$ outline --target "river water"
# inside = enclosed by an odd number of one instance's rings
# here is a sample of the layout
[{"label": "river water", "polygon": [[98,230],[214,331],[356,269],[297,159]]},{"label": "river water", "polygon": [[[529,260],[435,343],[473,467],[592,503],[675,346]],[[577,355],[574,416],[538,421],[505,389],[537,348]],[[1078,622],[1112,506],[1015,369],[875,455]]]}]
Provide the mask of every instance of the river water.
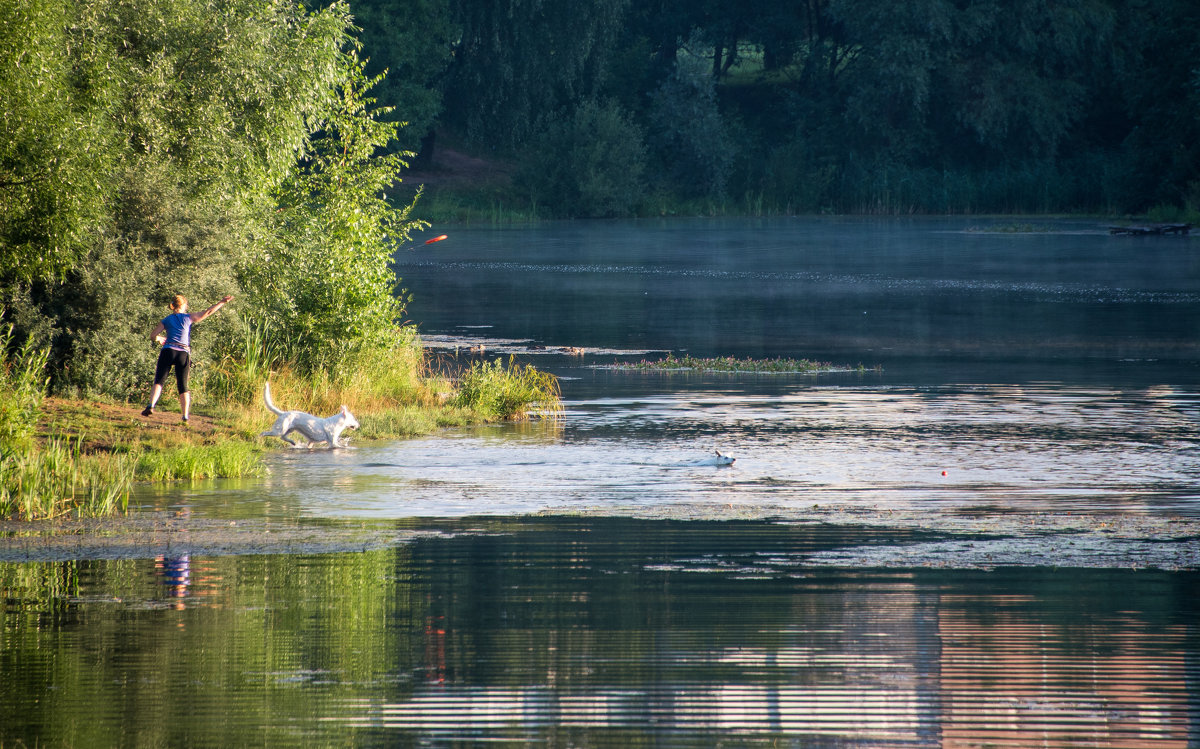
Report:
[{"label": "river water", "polygon": [[[289,451],[273,456],[269,477],[147,490],[134,499],[141,509],[224,523],[267,522],[317,533],[388,530],[403,540],[346,550],[252,555],[186,541],[98,558],[0,562],[0,743],[18,745],[398,745],[958,747],[987,746],[1189,747],[1200,743],[1200,244],[1194,239],[1112,237],[1094,221],[1037,221],[1030,227],[986,219],[827,219],[572,222],[525,228],[444,228],[449,240],[398,252],[397,270],[416,297],[407,310],[447,370],[482,356],[516,357],[559,375],[566,409],[558,419],[466,429],[341,451]],[[612,367],[670,352],[700,356],[812,358],[835,366],[820,375],[630,372]],[[731,467],[709,464],[715,449],[737,459]]]}]

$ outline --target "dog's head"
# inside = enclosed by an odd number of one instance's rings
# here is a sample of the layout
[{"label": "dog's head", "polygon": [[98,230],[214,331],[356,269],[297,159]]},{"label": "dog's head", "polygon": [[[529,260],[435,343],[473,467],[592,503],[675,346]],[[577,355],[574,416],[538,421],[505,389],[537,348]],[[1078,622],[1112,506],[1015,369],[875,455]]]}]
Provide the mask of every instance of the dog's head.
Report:
[{"label": "dog's head", "polygon": [[341,405],[341,413],[344,418],[344,426],[348,429],[356,429],[360,427],[359,423],[351,413],[346,405]]}]

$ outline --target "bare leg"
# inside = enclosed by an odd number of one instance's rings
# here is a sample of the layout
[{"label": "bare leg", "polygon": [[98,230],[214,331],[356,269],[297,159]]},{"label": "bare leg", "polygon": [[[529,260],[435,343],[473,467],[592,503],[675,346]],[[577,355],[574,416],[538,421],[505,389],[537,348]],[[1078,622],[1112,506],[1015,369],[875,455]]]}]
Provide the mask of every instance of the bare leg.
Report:
[{"label": "bare leg", "polygon": [[162,385],[157,383],[153,385],[149,404],[146,409],[142,412],[144,416],[149,416],[156,405],[162,393]]},{"label": "bare leg", "polygon": [[181,407],[183,420],[186,421],[189,419],[190,405],[190,391],[180,394]]}]

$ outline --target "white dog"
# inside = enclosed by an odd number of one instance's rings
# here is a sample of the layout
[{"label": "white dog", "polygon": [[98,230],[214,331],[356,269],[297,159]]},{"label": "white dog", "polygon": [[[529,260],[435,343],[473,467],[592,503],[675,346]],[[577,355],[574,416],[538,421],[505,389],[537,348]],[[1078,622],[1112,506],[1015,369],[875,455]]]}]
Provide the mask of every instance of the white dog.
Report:
[{"label": "white dog", "polygon": [[733,457],[724,455],[719,452],[719,450],[714,450],[715,456],[711,459],[713,465],[722,466],[732,465],[737,459]]},{"label": "white dog", "polygon": [[714,455],[709,457],[697,460],[686,465],[693,466],[731,466],[736,460],[736,458],[721,454],[718,450],[714,450]]},{"label": "white dog", "polygon": [[261,436],[277,436],[292,445],[297,444],[287,437],[293,431],[299,432],[312,443],[327,442],[330,447],[345,447],[346,443],[339,443],[338,439],[345,429],[357,429],[360,425],[344,404],[339,413],[326,418],[319,418],[302,411],[284,411],[276,407],[271,400],[269,382],[264,385],[264,400],[267,408],[278,417],[271,429],[262,433]]}]

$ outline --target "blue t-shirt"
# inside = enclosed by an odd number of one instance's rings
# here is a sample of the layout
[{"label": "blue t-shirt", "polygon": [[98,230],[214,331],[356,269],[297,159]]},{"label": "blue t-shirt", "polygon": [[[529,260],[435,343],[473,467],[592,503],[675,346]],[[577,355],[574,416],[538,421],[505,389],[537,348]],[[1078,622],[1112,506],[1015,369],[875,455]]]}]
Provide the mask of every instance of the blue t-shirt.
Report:
[{"label": "blue t-shirt", "polygon": [[166,340],[163,347],[184,351],[190,353],[190,329],[193,321],[188,313],[173,313],[161,321],[166,331]]}]

